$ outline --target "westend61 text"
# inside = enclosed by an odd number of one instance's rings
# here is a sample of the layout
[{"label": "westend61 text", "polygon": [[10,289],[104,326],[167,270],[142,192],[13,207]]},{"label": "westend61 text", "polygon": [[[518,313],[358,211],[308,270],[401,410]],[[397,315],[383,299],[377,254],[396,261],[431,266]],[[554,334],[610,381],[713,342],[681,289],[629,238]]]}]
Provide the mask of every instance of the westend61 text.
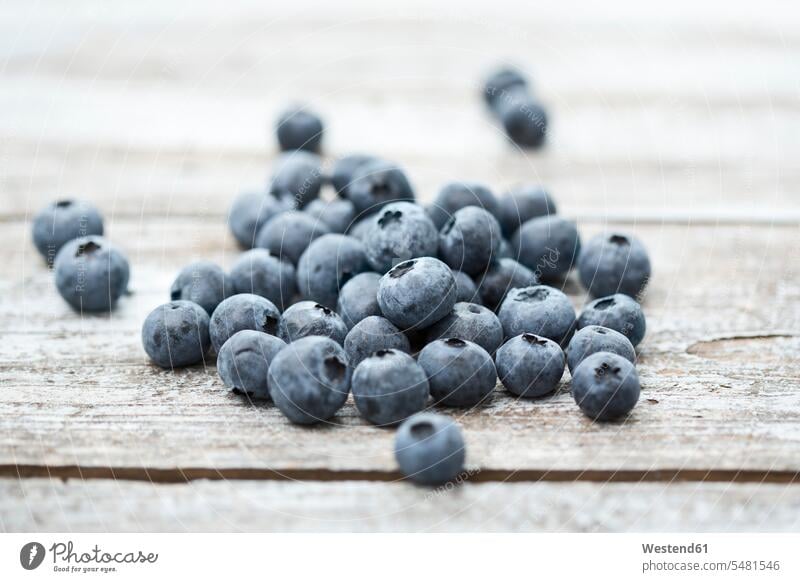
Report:
[{"label": "westend61 text", "polygon": [[666,545],[646,544],[642,544],[643,553],[648,554],[652,553],[685,554],[708,554],[708,544],[693,543],[695,544],[680,545],[664,544]]}]

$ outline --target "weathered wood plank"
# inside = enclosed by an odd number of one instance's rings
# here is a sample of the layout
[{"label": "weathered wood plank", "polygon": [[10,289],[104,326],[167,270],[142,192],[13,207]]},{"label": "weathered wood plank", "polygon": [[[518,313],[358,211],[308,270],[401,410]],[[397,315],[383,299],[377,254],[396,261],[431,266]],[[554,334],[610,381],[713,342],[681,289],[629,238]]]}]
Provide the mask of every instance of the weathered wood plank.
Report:
[{"label": "weathered wood plank", "polygon": [[310,482],[197,481],[184,485],[163,485],[105,480],[97,481],[33,479],[19,481],[0,479],[0,529],[6,532],[162,532],[204,531],[303,532],[470,532],[627,532],[631,531],[760,532],[797,532],[800,528],[800,487],[759,484],[605,484],[565,483],[465,484],[450,490],[428,490],[401,483],[347,482],[328,483]]}]

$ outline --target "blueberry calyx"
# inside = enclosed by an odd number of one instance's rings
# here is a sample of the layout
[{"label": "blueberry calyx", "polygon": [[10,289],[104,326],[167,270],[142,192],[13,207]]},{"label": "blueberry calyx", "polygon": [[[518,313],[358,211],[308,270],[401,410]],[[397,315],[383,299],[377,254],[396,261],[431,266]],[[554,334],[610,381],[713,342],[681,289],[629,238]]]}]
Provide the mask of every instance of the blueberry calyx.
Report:
[{"label": "blueberry calyx", "polygon": [[394,353],[394,350],[390,349],[382,349],[375,352],[373,353],[374,357],[381,357],[379,358],[385,357]]},{"label": "blueberry calyx", "polygon": [[520,291],[515,298],[516,301],[525,302],[542,301],[546,299],[549,295],[549,290],[540,287],[532,290],[528,289]]},{"label": "blueberry calyx", "polygon": [[630,241],[626,236],[617,234],[612,234],[609,238],[609,243],[622,246],[630,246]]},{"label": "blueberry calyx", "polygon": [[531,333],[522,333],[522,339],[527,342],[533,345],[547,345],[547,340],[536,335]]},{"label": "blueberry calyx", "polygon": [[331,316],[333,312],[328,308],[318,303],[314,305],[314,308],[322,311],[324,316]]},{"label": "blueberry calyx", "polygon": [[416,262],[415,260],[411,260],[402,263],[398,265],[389,272],[389,276],[392,278],[400,278],[408,272],[414,269]]},{"label": "blueberry calyx", "polygon": [[465,341],[459,338],[448,338],[443,340],[445,344],[451,347],[459,348],[463,348],[467,345]]},{"label": "blueberry calyx", "polygon": [[326,377],[331,380],[336,381],[340,381],[344,376],[346,369],[345,363],[337,356],[333,355],[326,358],[323,363]]},{"label": "blueberry calyx", "polygon": [[378,225],[382,228],[385,228],[391,224],[395,222],[399,222],[403,215],[402,211],[396,210],[398,211],[387,210],[381,217],[378,221]]},{"label": "blueberry calyx", "polygon": [[86,243],[78,246],[76,252],[75,257],[79,257],[85,254],[88,255],[93,253],[101,248],[102,246],[93,241],[89,241]]},{"label": "blueberry calyx", "polygon": [[434,429],[433,425],[429,422],[425,421],[421,421],[413,424],[410,428],[410,432],[413,437],[418,440],[422,440],[431,437],[434,433]]},{"label": "blueberry calyx", "polygon": [[60,200],[56,202],[55,206],[58,208],[65,208],[69,207],[73,204],[73,200],[64,199],[66,200]]},{"label": "blueberry calyx", "polygon": [[598,302],[594,305],[595,309],[600,310],[605,310],[614,306],[615,302],[614,298],[608,298]]}]

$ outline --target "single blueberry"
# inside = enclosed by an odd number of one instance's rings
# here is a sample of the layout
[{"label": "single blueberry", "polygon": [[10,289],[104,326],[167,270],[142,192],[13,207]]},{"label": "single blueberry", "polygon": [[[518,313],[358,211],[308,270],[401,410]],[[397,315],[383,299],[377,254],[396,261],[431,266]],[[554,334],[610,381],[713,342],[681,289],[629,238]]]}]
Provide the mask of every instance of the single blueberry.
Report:
[{"label": "single blueberry", "polygon": [[341,197],[348,198],[348,189],[360,167],[368,163],[379,160],[380,159],[369,155],[356,154],[343,157],[336,161],[331,172],[330,180],[335,190]]},{"label": "single blueberry", "polygon": [[356,324],[348,333],[344,341],[344,347],[349,359],[350,365],[354,367],[358,366],[361,361],[381,350],[393,349],[408,353],[412,350],[407,337],[395,326],[385,318],[373,315],[365,318]]},{"label": "single blueberry", "polygon": [[485,307],[471,303],[460,302],[455,304],[452,312],[429,328],[428,333],[428,341],[432,342],[441,338],[457,338],[476,343],[489,353],[493,354],[503,342],[503,328],[497,316],[490,310]]},{"label": "single blueberry", "polygon": [[499,379],[507,390],[515,395],[523,397],[539,397],[552,393],[557,387],[563,375],[565,364],[565,356],[559,345],[550,339],[530,333],[525,333],[512,338],[497,351],[496,363]]},{"label": "single blueberry", "polygon": [[597,352],[607,352],[619,355],[633,363],[637,360],[634,347],[627,337],[615,330],[597,325],[589,325],[578,330],[574,335],[565,351],[570,372],[574,371],[585,358]]},{"label": "single blueberry", "polygon": [[232,206],[228,218],[228,225],[233,235],[242,248],[249,249],[254,246],[259,232],[263,225],[276,216],[293,208],[293,200],[288,197],[278,198],[269,194],[264,193],[246,192],[237,197]]},{"label": "single blueberry", "polygon": [[345,233],[355,221],[355,210],[351,201],[344,199],[336,199],[328,201],[319,198],[310,202],[304,209],[305,212],[314,218],[324,223],[332,233]]},{"label": "single blueberry", "polygon": [[586,244],[580,255],[578,267],[581,282],[593,297],[603,297],[617,293],[621,293],[636,298],[643,292],[651,276],[651,266],[646,247],[637,239],[627,234],[614,233],[610,234],[601,234],[594,237]]},{"label": "single blueberry", "polygon": [[646,332],[646,320],[640,304],[627,295],[619,293],[611,296],[596,299],[587,305],[581,313],[577,323],[578,329],[591,325],[596,325],[606,327],[616,331],[627,337],[635,348],[643,339]]},{"label": "single blueberry", "polygon": [[602,421],[616,420],[626,415],[635,407],[640,395],[640,381],[634,365],[622,356],[605,352],[598,352],[584,359],[574,371],[572,381],[572,395],[583,413],[595,420]]},{"label": "single blueberry", "polygon": [[75,310],[81,312],[99,312],[108,311],[114,307],[121,296],[127,292],[130,273],[130,267],[127,258],[104,238],[99,236],[89,236],[71,240],[62,246],[55,258],[54,266],[56,287],[63,299]]},{"label": "single blueberry", "polygon": [[440,231],[439,252],[441,259],[451,267],[462,271],[470,275],[475,275],[485,270],[498,256],[502,237],[499,224],[494,216],[485,210],[474,206],[468,206],[457,211]]},{"label": "single blueberry", "polygon": [[398,429],[395,441],[395,456],[401,471],[406,478],[421,485],[432,486],[440,485],[456,479],[464,471],[465,453],[465,445],[459,426],[446,416],[430,413],[419,413],[406,420]]},{"label": "single blueberry", "polygon": [[381,275],[373,272],[365,272],[357,275],[345,283],[340,290],[336,310],[350,330],[358,323],[369,316],[382,315],[377,300],[377,294]]},{"label": "single blueberry", "polygon": [[287,309],[283,314],[278,332],[278,336],[286,342],[290,343],[308,336],[323,336],[331,338],[339,344],[343,344],[348,331],[346,325],[339,315],[327,307],[313,301],[300,301]]},{"label": "single blueberry", "polygon": [[484,402],[493,393],[497,380],[497,375],[494,363],[489,353],[476,343],[453,337],[434,341],[426,346],[418,355],[418,363],[424,369],[427,376],[431,395],[436,402],[448,406],[475,406]]},{"label": "single blueberry", "polygon": [[495,196],[487,186],[474,182],[452,182],[445,185],[439,192],[433,202],[428,208],[428,213],[437,229],[440,230],[458,210],[470,206],[482,208],[498,218],[499,209],[498,202]]},{"label": "single blueberry", "polygon": [[478,304],[482,304],[482,300],[478,291],[478,287],[469,275],[461,271],[454,270],[453,274],[455,278],[456,286],[456,298],[457,302],[465,302]]},{"label": "single blueberry", "polygon": [[303,253],[313,240],[330,232],[325,224],[302,212],[297,211],[283,212],[272,219],[261,228],[256,240],[256,247],[268,249],[273,255],[296,265]]},{"label": "single blueberry", "polygon": [[205,361],[205,356],[210,345],[209,328],[209,317],[206,311],[194,302],[180,300],[167,303],[155,308],[144,321],[141,336],[144,349],[149,358],[157,365],[163,368],[173,368],[197,364]]},{"label": "single blueberry", "polygon": [[238,331],[249,329],[273,335],[277,335],[281,319],[280,312],[272,302],[265,298],[255,294],[241,293],[227,298],[218,305],[211,316],[209,330],[212,344],[217,354],[227,340]]},{"label": "single blueberry", "polygon": [[198,304],[210,315],[231,291],[230,284],[226,279],[224,271],[217,265],[210,261],[201,260],[191,263],[182,269],[171,286],[170,297],[171,301],[185,300],[192,301]]},{"label": "single blueberry", "polygon": [[402,351],[391,349],[382,349],[362,361],[355,369],[352,379],[352,392],[356,406],[362,416],[371,423],[381,426],[390,426],[401,422],[412,415],[425,409],[429,395],[428,382],[425,372],[410,355]]},{"label": "single blueberry", "polygon": [[227,340],[220,350],[217,360],[217,370],[225,385],[237,392],[243,393],[255,398],[270,399],[268,388],[268,369],[276,354],[285,347],[286,343],[274,336],[252,330],[243,330],[236,333]]},{"label": "single blueberry", "polygon": [[313,241],[299,259],[297,270],[297,285],[301,298],[314,301],[332,309],[336,308],[341,287],[356,275],[369,270],[364,244],[356,238],[339,234],[326,234]]},{"label": "single blueberry", "polygon": [[290,262],[281,260],[265,249],[252,249],[241,254],[233,265],[229,277],[229,285],[235,294],[250,293],[264,297],[273,303],[282,311],[290,305],[296,292],[296,272],[294,267]]},{"label": "single blueberry", "polygon": [[456,298],[456,286],[452,270],[442,262],[432,257],[424,257],[400,263],[381,278],[378,291],[378,302],[383,316],[402,329],[418,328],[423,329],[435,323],[447,315],[453,308]]},{"label": "single blueberry", "polygon": [[512,242],[518,257],[518,261],[533,271],[540,280],[551,280],[558,279],[566,275],[577,261],[581,248],[579,235],[575,223],[558,216],[545,216],[529,220],[522,225],[514,236]]},{"label": "single blueberry", "polygon": [[438,232],[433,223],[421,207],[409,202],[395,202],[385,206],[371,218],[372,225],[363,236],[367,259],[372,269],[380,273],[385,273],[398,263],[413,258],[436,255],[439,243]]},{"label": "single blueberry", "polygon": [[495,100],[495,110],[510,140],[517,145],[524,148],[540,148],[546,140],[548,129],[548,117],[543,106],[525,91],[519,87],[514,87],[505,92],[501,98]]},{"label": "single blueberry", "polygon": [[483,97],[489,107],[494,109],[498,103],[503,101],[508,91],[514,89],[528,90],[528,82],[522,72],[515,68],[508,67],[504,67],[491,72],[485,80],[483,88]]},{"label": "single blueberry", "polygon": [[305,150],[318,153],[323,135],[323,124],[321,118],[313,112],[303,107],[292,107],[281,114],[276,121],[276,134],[280,149],[284,151],[297,150]]},{"label": "single blueberry", "polygon": [[516,288],[526,287],[539,284],[539,280],[531,270],[511,258],[502,258],[491,263],[486,271],[476,277],[478,291],[484,305],[495,311],[499,308],[509,291]]},{"label": "single blueberry", "polygon": [[270,193],[278,198],[289,197],[293,198],[297,208],[302,208],[312,200],[318,197],[323,181],[323,176],[320,157],[307,151],[298,150],[281,154],[276,161],[269,188]]},{"label": "single blueberry", "polygon": [[102,216],[94,206],[84,200],[64,199],[50,204],[43,209],[34,217],[32,225],[32,233],[33,241],[37,249],[50,267],[52,265],[59,250],[68,242],[74,239],[89,236],[102,236],[104,231]]},{"label": "single blueberry", "polygon": [[353,202],[357,215],[372,213],[380,209],[383,205],[397,201],[413,201],[415,196],[412,188],[403,170],[396,165],[386,161],[376,159],[358,167],[347,190],[347,197]]},{"label": "single blueberry", "polygon": [[298,340],[288,345],[274,357],[269,367],[267,380],[270,396],[278,408],[290,421],[299,424],[313,424],[330,419],[346,402],[350,390],[351,372],[344,350],[339,344],[327,337],[309,336]]},{"label": "single blueberry", "polygon": [[576,325],[575,312],[569,298],[562,292],[552,287],[541,285],[522,288],[517,288],[510,291],[500,308],[498,316],[503,327],[506,338],[511,338],[524,333],[531,333],[545,337],[565,346],[573,334]]},{"label": "single blueberry", "polygon": [[520,186],[509,191],[500,198],[499,205],[499,219],[504,236],[511,237],[515,234],[522,224],[534,218],[556,214],[556,205],[552,199],[546,191],[537,186]]}]

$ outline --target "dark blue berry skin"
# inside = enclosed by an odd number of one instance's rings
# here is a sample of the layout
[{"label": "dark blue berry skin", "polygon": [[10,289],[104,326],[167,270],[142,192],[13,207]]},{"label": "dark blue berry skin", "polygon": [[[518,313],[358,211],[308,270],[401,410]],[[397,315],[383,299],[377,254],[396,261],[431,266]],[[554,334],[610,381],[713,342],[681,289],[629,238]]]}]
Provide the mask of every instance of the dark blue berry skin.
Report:
[{"label": "dark blue berry skin", "polygon": [[439,248],[439,257],[451,267],[473,276],[485,270],[498,256],[502,239],[499,224],[494,216],[486,210],[473,206],[459,209],[440,231]]},{"label": "dark blue berry skin", "polygon": [[305,108],[293,107],[282,113],[276,121],[276,133],[279,146],[282,151],[303,150],[314,152],[319,152],[324,130],[321,118],[313,112]]},{"label": "dark blue berry skin", "polygon": [[340,290],[336,310],[350,330],[358,323],[367,317],[381,315],[377,299],[377,294],[381,275],[373,272],[365,272],[357,275],[345,283]]},{"label": "dark blue berry skin", "polygon": [[499,379],[508,391],[517,396],[534,398],[544,396],[553,392],[562,378],[565,366],[565,356],[559,345],[551,340],[531,333],[525,333],[512,338],[499,349],[496,356],[496,363]]},{"label": "dark blue berry skin", "polygon": [[546,191],[537,186],[520,186],[509,191],[500,198],[499,205],[499,218],[502,230],[505,236],[510,238],[515,234],[522,224],[534,218],[556,214],[556,205],[552,199]]},{"label": "dark blue berry skin", "polygon": [[594,420],[603,421],[612,421],[624,417],[635,407],[640,395],[640,381],[634,365],[622,356],[605,352],[598,352],[584,359],[574,371],[572,379],[572,395],[583,413]]},{"label": "dark blue berry skin", "polygon": [[310,202],[304,209],[305,212],[314,218],[324,223],[332,233],[346,233],[355,220],[355,210],[351,201],[344,199],[336,199],[329,201],[318,198]]},{"label": "dark blue berry skin", "polygon": [[647,251],[642,243],[632,236],[619,233],[594,236],[585,246],[581,253],[578,263],[578,268],[581,282],[593,297],[602,297],[621,292],[634,298],[639,296],[647,285],[651,275],[651,266]]},{"label": "dark blue berry skin", "polygon": [[197,364],[205,361],[205,356],[210,345],[209,328],[209,317],[206,311],[197,304],[189,301],[172,301],[156,308],[148,315],[143,324],[141,336],[144,349],[151,361],[162,368],[169,369]]},{"label": "dark blue berry skin", "polygon": [[323,177],[320,157],[307,151],[299,150],[285,153],[278,157],[271,180],[269,190],[272,195],[280,198],[289,197],[293,199],[297,208],[302,208],[312,200],[318,197],[323,181]]},{"label": "dark blue berry skin", "polygon": [[524,75],[518,69],[506,67],[493,71],[485,80],[484,85],[483,96],[486,103],[491,109],[495,109],[498,103],[502,101],[506,93],[511,90],[528,90],[528,83]]},{"label": "dark blue berry skin", "polygon": [[264,297],[273,303],[282,311],[291,304],[296,292],[296,272],[294,266],[287,261],[282,261],[265,249],[252,249],[241,254],[232,267],[228,280],[233,293],[250,293]]},{"label": "dark blue berry skin", "polygon": [[498,316],[503,327],[506,338],[511,338],[524,333],[530,333],[546,337],[562,345],[566,345],[574,331],[576,323],[574,310],[568,297],[562,292],[552,287],[541,285],[528,287],[512,289],[508,294],[499,311]]},{"label": "dark blue berry skin", "polygon": [[279,198],[266,193],[246,192],[237,197],[232,206],[228,218],[228,225],[233,235],[242,248],[249,249],[255,245],[260,228],[274,217],[293,208],[293,200],[287,197]]},{"label": "dark blue berry skin", "polygon": [[341,197],[348,198],[348,189],[360,167],[370,162],[379,161],[379,158],[372,156],[360,154],[354,154],[338,159],[334,165],[330,176],[330,180],[335,190]]},{"label": "dark blue berry skin", "polygon": [[314,301],[332,309],[336,309],[340,288],[355,275],[369,270],[364,244],[356,238],[339,234],[326,234],[313,241],[300,258],[297,268],[297,283],[300,296],[304,299]]},{"label": "dark blue berry skin", "polygon": [[170,297],[171,301],[185,300],[192,301],[198,304],[210,315],[231,291],[230,284],[226,279],[224,271],[215,263],[208,261],[196,261],[183,268],[171,286]]},{"label": "dark blue berry skin", "polygon": [[217,354],[226,341],[234,334],[239,331],[248,329],[258,331],[272,335],[277,335],[281,319],[280,312],[272,302],[265,298],[255,294],[244,293],[231,296],[220,303],[211,316],[209,330],[212,344]]},{"label": "dark blue berry skin", "polygon": [[382,315],[401,329],[406,330],[413,328],[423,329],[432,325],[447,315],[453,308],[456,298],[456,288],[455,279],[450,268],[439,260],[431,257],[424,257],[400,263],[381,278],[378,291],[378,302]]},{"label": "dark blue berry skin", "polygon": [[301,301],[288,308],[283,314],[277,336],[289,344],[307,336],[324,336],[332,339],[339,344],[343,344],[348,331],[346,326],[340,316],[330,309],[313,301]]},{"label": "dark blue berry skin", "polygon": [[456,296],[457,302],[465,302],[478,304],[482,304],[482,300],[478,292],[477,284],[465,273],[461,271],[454,270],[453,274],[455,278],[456,286]]},{"label": "dark blue berry skin", "polygon": [[331,419],[346,401],[350,390],[351,372],[344,350],[339,344],[327,337],[309,336],[298,340],[288,345],[275,356],[269,368],[267,381],[271,398],[284,415],[293,423],[308,425]]},{"label": "dark blue berry skin", "polygon": [[498,202],[495,196],[488,187],[482,184],[473,182],[452,182],[445,185],[439,192],[433,202],[428,208],[428,213],[437,229],[440,230],[458,210],[470,206],[482,208],[497,217],[499,211]]},{"label": "dark blue berry skin", "polygon": [[633,346],[627,337],[612,329],[596,325],[589,325],[578,330],[574,335],[565,351],[570,372],[574,371],[585,358],[597,352],[607,352],[619,355],[635,364],[636,354]]},{"label": "dark blue berry skin", "polygon": [[548,128],[548,117],[543,106],[539,103],[525,91],[518,88],[512,88],[501,97],[495,101],[495,111],[503,126],[507,135],[513,143],[523,148],[538,148],[542,146],[546,139]]},{"label": "dark blue berry skin", "polygon": [[398,429],[395,441],[395,456],[402,474],[408,479],[421,485],[430,486],[441,485],[454,480],[463,472],[466,452],[464,440],[458,425],[448,417],[432,413],[419,413],[406,420]]},{"label": "dark blue berry skin", "polygon": [[282,213],[271,220],[262,227],[256,239],[256,247],[268,249],[275,256],[296,265],[303,253],[314,239],[329,233],[328,227],[322,222],[305,213],[296,211]]},{"label": "dark blue berry skin", "polygon": [[591,325],[597,325],[609,328],[618,332],[627,337],[635,348],[643,339],[646,332],[646,320],[640,304],[630,297],[623,294],[616,294],[596,299],[587,305],[581,313],[577,323],[578,329]]},{"label": "dark blue berry skin", "polygon": [[429,395],[428,381],[425,373],[410,355],[402,351],[391,349],[382,349],[362,361],[355,369],[352,379],[352,392],[357,409],[364,418],[375,425],[384,426],[394,425],[425,409]]},{"label": "dark blue berry skin", "polygon": [[286,346],[285,342],[274,336],[252,330],[242,330],[230,337],[222,347],[217,358],[217,370],[225,385],[237,392],[245,394],[254,398],[269,399],[267,376],[270,364],[279,351]]},{"label": "dark blue berry skin", "polygon": [[428,329],[428,341],[432,342],[441,338],[457,338],[476,343],[489,353],[493,354],[503,342],[503,329],[497,316],[490,310],[485,307],[471,303],[456,303],[451,313]]},{"label": "dark blue berry skin", "polygon": [[102,236],[104,231],[103,220],[98,210],[86,201],[69,199],[64,199],[50,204],[38,213],[33,220],[32,231],[33,241],[37,249],[50,267],[52,265],[59,250],[69,241],[77,238],[89,236]]},{"label": "dark blue berry skin", "polygon": [[580,238],[575,224],[558,216],[546,216],[532,219],[524,223],[513,237],[512,244],[518,256],[518,261],[533,271],[540,280],[554,280],[565,276],[576,263],[581,249]]},{"label": "dark blue berry skin", "polygon": [[484,305],[496,311],[500,306],[511,289],[539,285],[539,280],[531,270],[512,259],[502,258],[491,263],[487,270],[476,278],[478,291]]},{"label": "dark blue berry skin", "polygon": [[369,316],[356,324],[348,333],[344,341],[344,347],[352,367],[358,366],[359,363],[376,352],[382,350],[394,349],[407,353],[411,353],[411,346],[408,338],[393,324],[383,317],[377,316]]},{"label": "dark blue berry skin", "polygon": [[348,229],[347,234],[362,241],[363,242],[367,234],[372,229],[374,215],[367,215],[360,219],[359,219]]},{"label": "dark blue berry skin", "polygon": [[428,344],[419,354],[418,363],[424,369],[427,376],[431,395],[437,403],[448,406],[475,406],[485,401],[493,393],[497,380],[497,375],[494,363],[489,353],[476,343],[453,337],[434,341]]},{"label": "dark blue berry skin", "polygon": [[368,262],[373,270],[382,274],[385,273],[398,263],[409,259],[426,256],[436,256],[438,248],[438,232],[433,223],[421,207],[409,202],[395,202],[385,206],[371,218],[372,225],[365,233],[363,238]]},{"label": "dark blue berry skin", "polygon": [[358,167],[347,190],[347,198],[352,201],[358,216],[375,212],[388,203],[399,201],[413,201],[415,197],[414,192],[403,170],[396,165],[383,160],[374,160]]},{"label": "dark blue berry skin", "polygon": [[91,236],[71,240],[61,247],[54,262],[55,279],[57,290],[64,300],[75,310],[81,312],[105,312],[113,308],[119,299],[127,290],[130,273],[129,263],[126,257],[103,237]]}]

